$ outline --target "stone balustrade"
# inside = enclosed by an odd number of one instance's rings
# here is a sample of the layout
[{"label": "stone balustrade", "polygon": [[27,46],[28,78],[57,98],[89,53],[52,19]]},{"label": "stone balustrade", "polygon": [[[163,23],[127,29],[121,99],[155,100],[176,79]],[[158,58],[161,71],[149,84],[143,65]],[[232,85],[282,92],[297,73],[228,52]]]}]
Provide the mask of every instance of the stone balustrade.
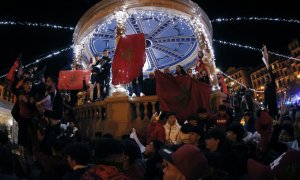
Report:
[{"label": "stone balustrade", "polygon": [[133,97],[123,96],[117,97],[112,96],[107,98],[103,101],[85,104],[74,108],[75,117],[79,124],[79,128],[81,133],[83,137],[88,137],[93,138],[96,132],[102,132],[102,134],[109,133],[116,137],[120,137],[125,134],[130,134],[133,127],[138,131],[144,131],[146,127],[149,123],[150,118],[154,112],[158,111],[158,97],[156,96]]}]

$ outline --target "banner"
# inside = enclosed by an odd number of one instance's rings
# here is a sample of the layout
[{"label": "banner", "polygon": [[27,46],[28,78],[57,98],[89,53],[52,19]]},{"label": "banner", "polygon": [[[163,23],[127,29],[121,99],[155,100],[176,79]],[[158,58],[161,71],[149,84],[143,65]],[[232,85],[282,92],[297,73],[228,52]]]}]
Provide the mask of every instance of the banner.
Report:
[{"label": "banner", "polygon": [[145,62],[146,57],[145,52],[145,35],[141,33],[142,34],[137,34],[122,36],[120,37],[114,57],[112,65],[112,84],[114,85],[131,83],[130,82],[137,77],[142,73],[142,69]]},{"label": "banner", "polygon": [[89,70],[71,70],[67,71],[60,71],[59,74],[58,89],[61,90],[82,90],[83,88],[83,81],[84,79],[86,83],[89,83],[91,74],[91,71]]},{"label": "banner", "polygon": [[191,115],[197,113],[198,108],[202,107],[209,110],[209,105],[211,90],[211,86],[205,83],[198,81],[195,79],[188,76],[181,76],[173,77],[166,75],[158,70],[155,71],[156,85],[156,90],[160,104],[161,110],[171,112],[175,112],[178,120],[182,123]]}]

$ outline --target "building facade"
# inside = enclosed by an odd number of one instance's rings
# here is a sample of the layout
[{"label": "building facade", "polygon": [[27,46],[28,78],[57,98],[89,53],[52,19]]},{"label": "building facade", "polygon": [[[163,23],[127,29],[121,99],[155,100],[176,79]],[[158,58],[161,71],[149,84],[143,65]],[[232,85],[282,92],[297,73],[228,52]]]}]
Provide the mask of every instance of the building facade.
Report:
[{"label": "building facade", "polygon": [[[237,81],[249,88],[252,88],[251,80],[249,74],[250,69],[244,67],[236,68],[235,67],[229,67],[228,70],[226,72],[231,77],[230,79],[229,77],[225,78],[225,81],[228,88],[228,91],[236,91],[241,89],[241,85],[239,83],[236,82]],[[231,78],[235,79],[236,81],[232,80]]]},{"label": "building facade", "polygon": [[[270,65],[275,78],[275,82],[277,87],[277,98],[279,102],[282,100],[285,93],[287,94],[287,98],[291,99],[295,98],[300,95],[298,95],[298,91],[300,76],[300,62],[292,59],[281,59],[274,56],[270,56]],[[250,75],[252,86],[256,91],[255,96],[258,101],[262,102],[264,99],[265,80],[268,76],[270,79],[270,75],[267,69],[264,65],[258,67],[252,71],[251,75]],[[291,53],[294,58],[300,58],[300,48],[298,40],[294,40],[288,46]]]}]

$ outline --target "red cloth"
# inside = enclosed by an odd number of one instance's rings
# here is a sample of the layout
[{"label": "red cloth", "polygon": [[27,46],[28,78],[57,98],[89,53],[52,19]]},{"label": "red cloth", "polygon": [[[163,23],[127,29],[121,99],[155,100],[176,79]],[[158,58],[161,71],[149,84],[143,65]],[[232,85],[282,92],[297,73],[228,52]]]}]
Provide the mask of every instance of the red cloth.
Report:
[{"label": "red cloth", "polygon": [[165,135],[165,129],[163,125],[157,122],[154,122],[152,123],[147,126],[146,133],[146,144],[148,144],[152,141],[154,140],[158,140],[164,143],[165,141],[166,136]]},{"label": "red cloth", "polygon": [[115,85],[122,84],[126,84],[130,82],[141,74],[143,66],[145,62],[146,57],[145,52],[145,38],[144,34],[140,33],[142,34],[135,34],[131,35],[121,36],[119,40],[112,65],[112,84]]},{"label": "red cloth", "polygon": [[155,73],[156,81],[156,90],[160,104],[161,110],[171,112],[176,112],[176,116],[181,124],[192,114],[197,114],[198,108],[203,107],[209,110],[209,105],[211,90],[211,86],[202,82],[200,82],[188,76],[183,76],[171,77],[157,70]]},{"label": "red cloth", "polygon": [[82,90],[83,88],[83,81],[85,78],[85,82],[89,84],[91,71],[89,70],[71,70],[69,71],[61,71],[59,72],[59,76],[58,89],[61,90]]},{"label": "red cloth", "polygon": [[14,79],[15,72],[16,70],[20,65],[20,60],[21,59],[17,58],[10,70],[7,74],[6,77],[7,80],[12,82]]},{"label": "red cloth", "polygon": [[260,140],[258,145],[261,151],[263,152],[267,152],[269,148],[269,144],[272,136],[273,131],[272,126],[273,125],[272,118],[267,111],[268,110],[263,110],[260,115],[255,122],[255,127],[257,131],[261,136]]},{"label": "red cloth", "polygon": [[227,86],[225,82],[224,77],[225,76],[221,75],[221,84],[222,92],[226,94],[228,93],[227,88]]}]

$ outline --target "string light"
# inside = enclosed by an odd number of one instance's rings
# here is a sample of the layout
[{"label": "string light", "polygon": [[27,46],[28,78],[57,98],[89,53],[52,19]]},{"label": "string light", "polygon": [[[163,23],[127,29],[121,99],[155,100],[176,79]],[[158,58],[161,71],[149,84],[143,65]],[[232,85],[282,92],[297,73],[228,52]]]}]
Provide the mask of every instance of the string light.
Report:
[{"label": "string light", "polygon": [[[236,43],[225,41],[213,39],[213,42],[216,42],[220,44],[233,46],[236,47],[243,48],[255,51],[257,51],[261,52],[262,50],[259,48],[253,47],[248,45],[244,45],[237,43]],[[269,54],[272,54],[276,56],[282,57],[288,59],[297,60],[295,61],[300,61],[300,59],[298,58],[277,53],[277,52],[268,51]]]},{"label": "string light", "polygon": [[260,17],[235,17],[231,18],[219,18],[211,20],[212,23],[220,23],[224,22],[239,21],[237,22],[242,21],[269,21],[279,23],[277,22],[289,23],[293,23],[300,24],[300,20],[294,19],[290,19],[276,18]]},{"label": "string light", "polygon": [[[48,53],[45,55],[41,55],[43,56],[39,58],[34,60],[31,60],[31,63],[30,63],[26,65],[22,67],[25,68],[26,68],[35,64],[39,63],[44,60],[48,59],[54,56],[56,56],[60,54],[73,48],[73,46],[70,46],[57,50],[50,52],[52,53]],[[0,76],[0,79],[6,76],[8,74],[3,74],[5,75]]]},{"label": "string light", "polygon": [[18,25],[22,26],[39,27],[55,29],[60,29],[69,30],[73,31],[74,29],[74,27],[68,26],[64,26],[52,24],[46,23],[40,23],[26,22],[22,22],[6,21],[0,21],[0,25],[11,25],[15,26]]},{"label": "string light", "polygon": [[225,73],[220,70],[217,71],[222,74],[228,78],[232,80],[241,86],[243,86],[245,88],[257,93],[262,93],[265,91],[258,91],[254,89],[248,87],[242,83],[241,83],[235,79],[233,78],[229,75]]}]

